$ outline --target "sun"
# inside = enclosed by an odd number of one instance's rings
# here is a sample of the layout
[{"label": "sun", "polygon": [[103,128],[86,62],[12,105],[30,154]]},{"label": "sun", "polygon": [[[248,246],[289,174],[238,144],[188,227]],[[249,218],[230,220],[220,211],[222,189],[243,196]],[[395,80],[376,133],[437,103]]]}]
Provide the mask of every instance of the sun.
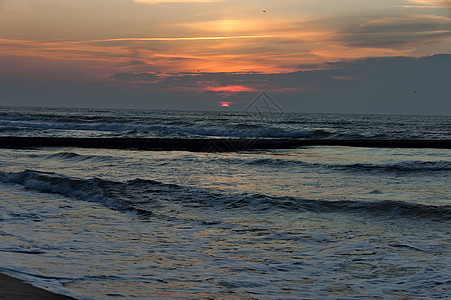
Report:
[{"label": "sun", "polygon": [[230,105],[230,103],[228,102],[221,102],[221,107],[229,107]]}]

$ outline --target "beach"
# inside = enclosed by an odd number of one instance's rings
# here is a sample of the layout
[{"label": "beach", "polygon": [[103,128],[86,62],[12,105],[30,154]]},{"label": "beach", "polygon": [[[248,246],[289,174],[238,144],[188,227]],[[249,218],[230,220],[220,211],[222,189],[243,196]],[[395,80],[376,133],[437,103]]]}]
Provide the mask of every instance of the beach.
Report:
[{"label": "beach", "polygon": [[18,279],[0,273],[0,299],[10,300],[17,299],[42,300],[66,300],[75,299],[70,297],[62,295],[55,294],[42,289],[37,288],[33,286]]}]

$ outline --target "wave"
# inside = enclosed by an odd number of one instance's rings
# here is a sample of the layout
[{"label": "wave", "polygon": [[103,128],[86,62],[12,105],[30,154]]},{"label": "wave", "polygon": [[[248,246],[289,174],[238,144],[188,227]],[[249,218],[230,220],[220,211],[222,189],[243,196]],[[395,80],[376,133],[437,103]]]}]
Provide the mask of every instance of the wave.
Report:
[{"label": "wave", "polygon": [[[243,164],[260,166],[289,167],[316,168],[334,169],[340,171],[384,172],[404,172],[408,173],[425,172],[443,172],[451,171],[451,161],[407,161],[391,164],[367,164],[361,163],[344,165],[312,163],[300,160],[293,160],[277,158],[268,158],[248,159],[238,158],[213,158],[212,160],[218,161],[222,163],[238,165]],[[30,154],[31,157],[49,160],[58,160],[76,162],[90,161],[99,162],[111,161],[112,157],[100,155],[82,155],[71,152],[59,152],[50,154]]]},{"label": "wave", "polygon": [[7,132],[5,133],[12,132],[16,132],[23,131],[23,128],[21,128],[14,126],[2,126],[0,123],[0,132]]},{"label": "wave", "polygon": [[47,159],[53,159],[72,160],[74,159],[79,160],[83,160],[91,158],[96,156],[90,156],[80,155],[76,153],[70,152],[61,152],[57,153],[44,155],[44,158]]},{"label": "wave", "polygon": [[25,136],[71,136],[78,135],[82,137],[90,136],[147,137],[165,137],[169,138],[194,137],[198,138],[207,137],[289,138],[320,139],[324,138],[341,140],[352,139],[407,139],[430,140],[449,139],[449,118],[444,117],[420,116],[382,116],[326,114],[304,114],[290,113],[265,115],[246,112],[224,112],[164,111],[137,110],[46,108],[32,108],[6,107],[0,109],[0,134],[5,135],[13,135],[19,133]]},{"label": "wave", "polygon": [[182,188],[176,185],[166,184],[157,181],[136,179],[128,181],[124,183],[104,180],[98,178],[88,179],[83,179],[75,178],[51,172],[43,172],[31,170],[26,170],[21,172],[0,172],[0,182],[18,184],[23,186],[28,189],[40,192],[59,194],[68,197],[86,201],[99,203],[111,209],[121,211],[133,211],[141,215],[147,216],[152,214],[152,208],[160,206],[169,199],[176,200],[184,199],[187,203],[191,198],[190,190]]},{"label": "wave", "polygon": [[417,172],[436,171],[434,172],[445,171],[451,171],[451,161],[405,161],[401,162],[392,164],[360,164],[362,163],[341,166],[341,168],[346,169],[366,171],[386,171]]},{"label": "wave", "polygon": [[329,120],[324,129],[319,123],[312,126],[306,122],[301,122],[293,124],[282,121],[278,123],[267,123],[263,121],[257,123],[253,120],[245,118],[239,122],[224,120],[212,119],[212,116],[205,116],[206,119],[198,119],[192,118],[182,119],[178,116],[170,115],[166,117],[164,115],[145,118],[139,115],[120,118],[116,116],[68,116],[43,115],[39,116],[6,116],[0,117],[0,132],[4,135],[10,134],[14,135],[18,132],[26,136],[64,136],[73,135],[75,131],[82,136],[99,136],[106,137],[110,136],[125,137],[167,137],[172,138],[195,137],[199,138],[214,137],[261,138],[292,138],[307,139],[368,140],[413,139],[432,139],[424,135],[412,135],[404,132],[389,130],[383,133],[374,129],[370,130],[349,124],[344,127],[338,126]]},{"label": "wave", "polygon": [[294,160],[274,158],[261,158],[251,160],[235,159],[235,161],[229,161],[236,163],[243,163],[251,165],[282,166],[293,167],[297,166],[309,168],[320,168],[335,169],[341,171],[362,171],[370,172],[374,171],[378,172],[382,171],[387,172],[432,172],[451,171],[451,161],[406,161],[390,164],[391,163],[383,164],[360,163],[343,165],[337,164],[329,164],[311,163],[300,160]]},{"label": "wave", "polygon": [[59,153],[45,154],[30,154],[29,156],[33,158],[43,159],[46,160],[53,160],[70,161],[72,162],[91,161],[99,162],[110,161],[113,157],[101,155],[103,156],[97,155],[83,155],[71,152],[57,152]]},{"label": "wave", "polygon": [[15,173],[0,173],[0,182],[7,183],[11,183],[23,185],[25,188],[41,192],[54,193],[63,195],[69,197],[88,201],[101,203],[107,207],[121,211],[129,209],[126,204],[116,199],[107,196],[99,185],[99,183],[103,181],[99,179],[94,179],[86,180],[68,177],[54,173],[25,170],[26,171]]},{"label": "wave", "polygon": [[293,160],[274,158],[260,158],[258,159],[254,159],[245,161],[241,159],[241,163],[244,163],[249,165],[266,166],[271,166],[278,167],[282,166],[289,167],[300,167],[311,168],[326,167],[324,168],[330,167],[330,165],[314,163],[311,163],[300,160]]},{"label": "wave", "polygon": [[305,210],[315,212],[334,212],[355,213],[373,215],[385,217],[404,217],[416,219],[429,218],[437,220],[451,220],[451,205],[441,206],[428,205],[398,201],[387,200],[366,202],[362,201],[348,201],[344,200],[340,201],[310,200],[306,200],[299,202],[295,199],[290,199],[282,205],[288,209],[297,208],[301,210]]},{"label": "wave", "polygon": [[334,133],[323,130],[291,130],[283,128],[267,127],[260,125],[240,125],[239,127],[226,125],[220,126],[214,124],[196,125],[187,123],[174,125],[166,124],[138,124],[118,122],[92,123],[88,122],[66,123],[50,122],[28,121],[9,121],[7,122],[0,122],[0,132],[6,133],[11,132],[15,134],[21,132],[26,135],[34,134],[43,135],[43,131],[47,131],[52,135],[68,135],[68,132],[79,131],[95,133],[106,136],[133,137],[220,137],[283,138],[324,138],[331,137]]},{"label": "wave", "polygon": [[427,218],[435,220],[451,220],[451,205],[438,206],[386,200],[382,201],[336,201],[303,199],[294,197],[278,197],[259,194],[235,194],[163,183],[151,180],[137,179],[124,182],[116,182],[99,179],[79,179],[53,173],[26,170],[18,173],[0,173],[0,182],[19,184],[29,189],[41,192],[61,194],[65,196],[82,200],[100,203],[109,208],[121,211],[133,211],[145,217],[150,217],[162,214],[175,213],[175,205],[194,207],[209,207],[215,209],[244,209],[259,212],[280,210],[287,211],[322,213],[330,213],[363,214],[381,217],[403,217],[415,219],[422,218]]}]

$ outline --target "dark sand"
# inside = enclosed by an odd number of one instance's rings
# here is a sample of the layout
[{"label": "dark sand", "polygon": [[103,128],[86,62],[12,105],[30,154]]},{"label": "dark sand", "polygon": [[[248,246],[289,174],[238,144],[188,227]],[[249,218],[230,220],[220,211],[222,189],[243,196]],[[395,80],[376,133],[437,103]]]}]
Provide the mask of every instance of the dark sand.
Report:
[{"label": "dark sand", "polygon": [[0,273],[0,299],[9,300],[20,300],[24,299],[35,300],[74,300],[74,298],[69,297],[52,293],[42,289],[37,288],[31,285],[20,280]]},{"label": "dark sand", "polygon": [[451,149],[451,140],[325,140],[279,139],[246,138],[236,139],[193,139],[189,138],[185,139],[155,138],[82,138],[60,137],[0,137],[0,148],[14,148],[19,149],[23,148],[46,147],[73,147],[94,148],[117,149],[130,149],[159,151],[157,150],[170,151],[179,150],[209,152],[228,152],[254,150],[277,149],[285,149],[309,146],[340,146],[363,147],[417,148],[438,148]]}]

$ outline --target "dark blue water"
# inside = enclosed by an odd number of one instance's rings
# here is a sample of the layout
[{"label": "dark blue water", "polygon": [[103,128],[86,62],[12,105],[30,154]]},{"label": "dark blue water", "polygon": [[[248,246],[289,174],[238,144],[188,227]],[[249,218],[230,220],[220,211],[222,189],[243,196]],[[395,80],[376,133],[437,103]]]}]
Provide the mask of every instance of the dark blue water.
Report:
[{"label": "dark blue water", "polygon": [[310,114],[271,112],[203,112],[181,111],[119,110],[111,110],[7,107],[0,109],[0,135],[5,136],[66,136],[89,137],[158,137],[181,138],[186,137],[195,138],[218,137],[302,138],[355,139],[450,139],[451,125],[451,117],[443,116],[400,116],[366,115]]}]

